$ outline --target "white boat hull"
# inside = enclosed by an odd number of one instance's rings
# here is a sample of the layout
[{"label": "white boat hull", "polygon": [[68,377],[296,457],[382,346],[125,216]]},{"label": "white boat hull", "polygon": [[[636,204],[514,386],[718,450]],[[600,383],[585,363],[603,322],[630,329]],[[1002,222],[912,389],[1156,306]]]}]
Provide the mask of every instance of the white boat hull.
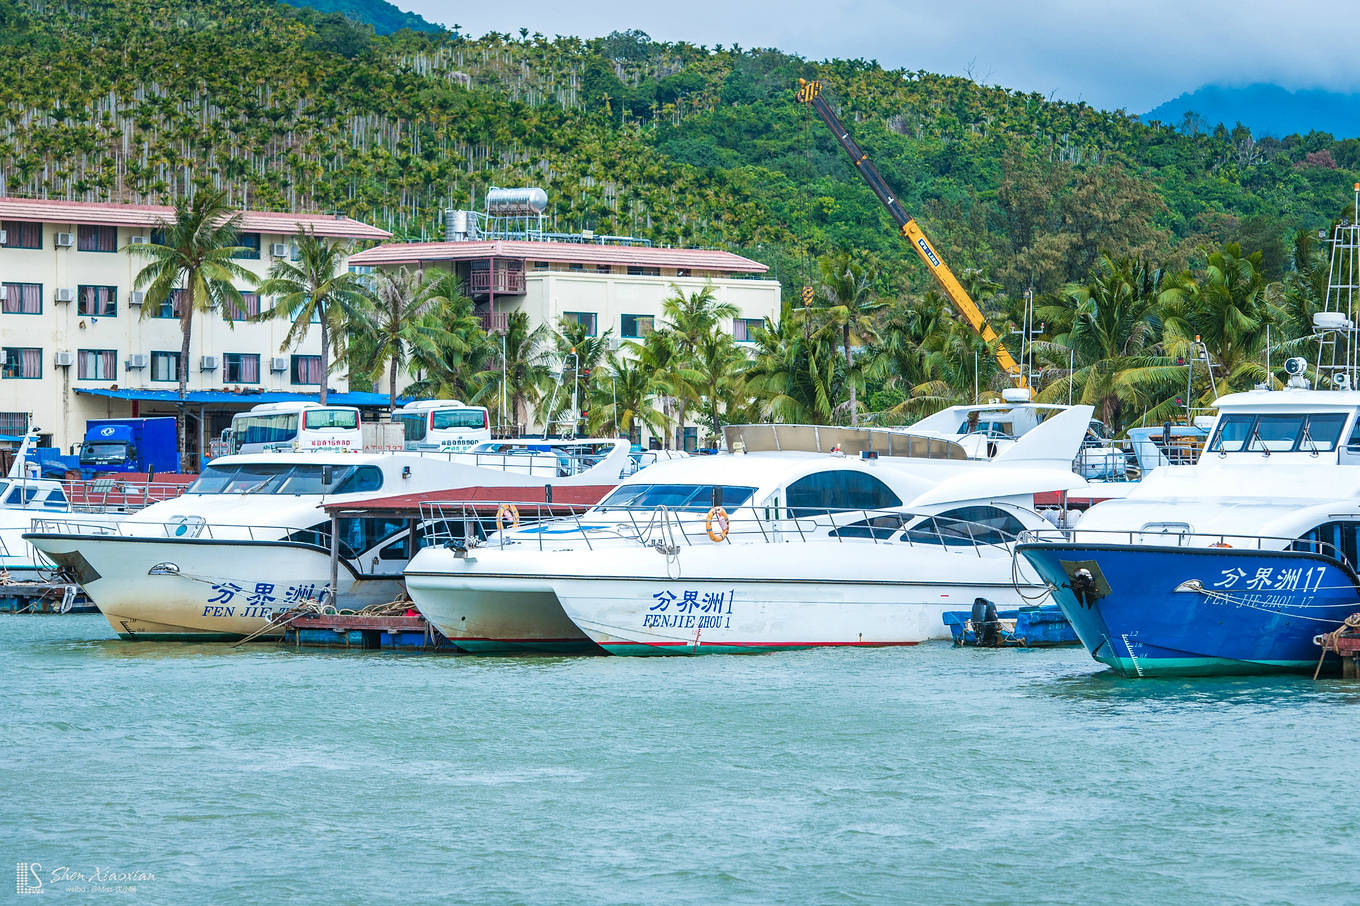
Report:
[{"label": "white boat hull", "polygon": [[[69,570],[121,638],[132,640],[236,640],[266,630],[272,617],[308,599],[331,602],[328,555],[298,544],[252,541],[158,539],[133,536],[70,535],[31,535],[33,546]],[[360,578],[342,564],[339,591],[346,607],[356,608],[392,600],[403,588],[399,577]],[[280,626],[264,632],[260,638],[277,638],[284,630]],[[172,564],[176,571],[155,570],[163,564]]]}]

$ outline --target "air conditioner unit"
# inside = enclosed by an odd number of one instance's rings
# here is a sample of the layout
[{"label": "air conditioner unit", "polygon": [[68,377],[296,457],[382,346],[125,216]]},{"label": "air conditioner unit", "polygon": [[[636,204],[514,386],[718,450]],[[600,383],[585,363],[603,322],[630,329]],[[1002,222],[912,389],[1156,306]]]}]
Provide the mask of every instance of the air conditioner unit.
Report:
[{"label": "air conditioner unit", "polygon": [[68,351],[56,351],[54,357],[54,362],[57,367],[69,367],[75,364],[75,353]]},{"label": "air conditioner unit", "polygon": [[611,351],[619,351],[621,342],[619,337],[611,335],[608,339],[608,349]]},{"label": "air conditioner unit", "polygon": [[7,231],[0,229],[0,244],[7,243],[8,239],[7,235]]},{"label": "air conditioner unit", "polygon": [[69,303],[75,301],[75,290],[68,288],[57,288],[54,292],[54,301],[60,303]]},{"label": "air conditioner unit", "polygon": [[286,357],[280,357],[276,356],[271,358],[270,367],[271,372],[276,373],[282,373],[287,371],[289,366],[289,359]]},{"label": "air conditioner unit", "polygon": [[273,257],[279,258],[287,256],[289,251],[288,243],[277,242],[271,244],[271,253]]},{"label": "air conditioner unit", "polygon": [[67,232],[57,232],[55,239],[55,243],[57,247],[71,247],[75,245],[76,241],[75,234]]},{"label": "air conditioner unit", "polygon": [[140,306],[144,303],[145,297],[145,291],[131,291],[128,295],[128,304],[131,306]]},{"label": "air conditioner unit", "polygon": [[213,371],[219,367],[219,360],[217,356],[203,355],[200,360],[200,370],[204,372]]},{"label": "air conditioner unit", "polygon": [[131,354],[125,362],[125,368],[129,370],[133,370],[145,368],[149,363],[149,356],[145,354]]},{"label": "air conditioner unit", "polygon": [[131,235],[128,241],[130,245],[145,244],[149,244],[149,237],[144,235]]}]

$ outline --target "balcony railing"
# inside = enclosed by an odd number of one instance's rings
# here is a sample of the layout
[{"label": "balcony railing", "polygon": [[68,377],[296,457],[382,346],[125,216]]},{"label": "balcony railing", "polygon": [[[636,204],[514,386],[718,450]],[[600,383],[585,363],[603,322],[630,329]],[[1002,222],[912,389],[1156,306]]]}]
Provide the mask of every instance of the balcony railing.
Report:
[{"label": "balcony railing", "polygon": [[525,275],[523,271],[473,271],[470,276],[469,286],[471,294],[485,294],[493,292],[498,294],[521,295],[525,293],[526,287]]},{"label": "balcony railing", "polygon": [[482,329],[488,333],[493,333],[508,330],[508,313],[504,312],[498,312],[494,314],[488,313],[482,313],[477,315],[481,322]]}]

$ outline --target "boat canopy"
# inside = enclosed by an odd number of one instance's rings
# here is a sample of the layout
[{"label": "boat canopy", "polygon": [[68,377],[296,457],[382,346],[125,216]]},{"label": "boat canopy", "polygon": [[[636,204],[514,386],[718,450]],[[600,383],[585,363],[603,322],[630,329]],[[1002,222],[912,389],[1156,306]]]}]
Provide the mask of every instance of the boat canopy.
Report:
[{"label": "boat canopy", "polygon": [[915,436],[882,429],[808,425],[759,424],[755,425],[730,425],[723,428],[728,450],[737,450],[736,444],[741,442],[746,452],[799,452],[830,453],[838,451],[851,456],[870,450],[881,456],[949,460],[968,460],[967,452],[958,443],[938,437]]}]

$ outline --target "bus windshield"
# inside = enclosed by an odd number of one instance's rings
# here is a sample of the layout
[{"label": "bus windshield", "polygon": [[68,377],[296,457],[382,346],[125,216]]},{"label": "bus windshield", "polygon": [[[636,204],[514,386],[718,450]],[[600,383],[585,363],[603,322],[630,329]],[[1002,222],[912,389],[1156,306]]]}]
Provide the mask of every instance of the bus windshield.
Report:
[{"label": "bus windshield", "polygon": [[352,430],[358,427],[358,412],[350,409],[316,409],[305,411],[304,416],[304,427],[309,430],[322,429],[339,429]]},{"label": "bus windshield", "polygon": [[471,409],[447,409],[435,410],[432,414],[432,428],[437,429],[483,429],[486,425],[487,418],[485,410],[477,408]]},{"label": "bus windshield", "polygon": [[297,412],[265,415],[251,415],[245,414],[234,417],[232,423],[232,438],[234,451],[242,449],[248,445],[287,444],[296,439],[299,420]]}]

